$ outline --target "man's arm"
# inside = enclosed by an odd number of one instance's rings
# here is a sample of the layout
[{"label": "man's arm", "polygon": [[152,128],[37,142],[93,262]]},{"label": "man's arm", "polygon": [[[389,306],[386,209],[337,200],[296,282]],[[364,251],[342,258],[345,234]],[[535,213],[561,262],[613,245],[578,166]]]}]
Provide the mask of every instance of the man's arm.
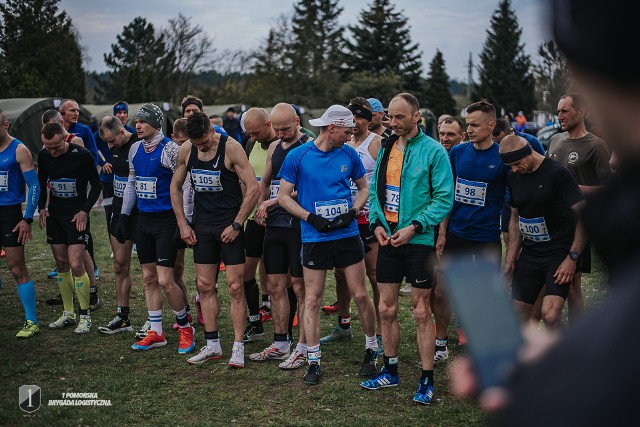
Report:
[{"label": "man's arm", "polygon": [[422,212],[414,220],[418,221],[422,226],[424,231],[430,227],[432,228],[441,223],[448,215],[453,205],[454,197],[454,189],[452,169],[446,151],[443,149],[436,152],[429,167],[430,173],[429,179],[432,191],[431,192],[432,197],[430,202]]},{"label": "man's arm", "polygon": [[353,204],[352,209],[359,211],[363,209],[369,197],[369,185],[364,175],[354,181],[358,190],[356,198]]},{"label": "man's arm", "polygon": [[86,203],[83,209],[88,215],[94,205],[99,199],[102,188],[102,184],[99,177],[95,164],[91,162],[92,158],[87,157],[84,163],[86,175],[91,188],[88,194]]},{"label": "man's arm", "polygon": [[[581,212],[585,205],[585,201],[581,201],[574,204],[571,208],[576,216],[576,228],[574,234],[574,238],[569,252],[575,252],[581,255],[587,240],[585,231],[581,217]],[[570,258],[569,253],[567,255],[554,274],[555,283],[561,285],[571,283],[575,274],[577,261]]]},{"label": "man's arm", "polygon": [[238,175],[241,182],[245,188],[244,198],[239,211],[234,221],[242,224],[246,220],[256,204],[259,197],[259,189],[255,173],[241,145],[234,141],[231,144],[228,139],[226,146],[226,151],[232,164],[232,167]]},{"label": "man's arm", "polygon": [[292,215],[302,220],[306,220],[310,214],[310,212],[306,210],[296,202],[292,196],[294,189],[294,184],[290,183],[284,179],[280,178],[280,190],[278,196],[278,204],[286,210]]},{"label": "man's arm", "polygon": [[264,220],[267,216],[267,211],[278,204],[277,198],[271,199],[270,196],[270,185],[273,177],[272,156],[275,149],[281,141],[277,140],[270,144],[267,154],[267,158],[261,179],[259,183],[259,201],[258,199],[259,207],[256,216],[256,221],[261,224],[264,224]]},{"label": "man's arm", "polygon": [[519,226],[519,213],[517,208],[511,206],[511,214],[508,227],[509,237],[509,242],[506,251],[505,260],[503,268],[503,273],[508,281],[510,281],[514,271],[516,261],[519,255],[522,241],[522,235]]},{"label": "man's arm", "polygon": [[191,144],[188,140],[179,148],[176,167],[172,179],[170,189],[170,194],[172,206],[176,217],[180,232],[180,236],[183,241],[189,245],[196,245],[196,239],[194,231],[188,224],[184,210],[184,195],[182,191],[187,174],[187,163],[191,149]]},{"label": "man's arm", "polygon": [[18,241],[24,246],[31,238],[31,222],[38,202],[40,191],[40,187],[30,151],[24,145],[20,144],[16,150],[16,159],[21,169],[23,176],[28,187],[27,200],[27,204],[23,220],[19,221],[17,225],[11,230],[18,233]]}]

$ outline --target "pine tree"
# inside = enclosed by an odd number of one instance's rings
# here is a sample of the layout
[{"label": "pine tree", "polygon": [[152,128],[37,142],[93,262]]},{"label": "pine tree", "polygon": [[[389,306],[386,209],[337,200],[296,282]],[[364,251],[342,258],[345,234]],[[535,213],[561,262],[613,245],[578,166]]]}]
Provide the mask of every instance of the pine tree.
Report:
[{"label": "pine tree", "polygon": [[495,105],[498,115],[503,108],[507,112],[523,111],[527,115],[531,115],[535,105],[534,89],[535,85],[530,57],[524,53],[524,44],[520,44],[522,30],[519,26],[515,13],[511,8],[511,0],[501,0],[491,19],[490,27],[487,31],[487,37],[480,55],[479,80],[472,96],[474,101],[485,98]]},{"label": "pine tree", "polygon": [[540,45],[538,51],[540,62],[533,66],[534,73],[536,80],[536,95],[540,106],[548,111],[555,111],[556,104],[562,95],[570,91],[571,83],[570,73],[564,56],[551,39]]},{"label": "pine tree", "polygon": [[403,82],[403,89],[412,93],[420,98],[424,92],[423,82],[421,76],[422,72],[421,53],[418,49],[418,44],[411,41],[408,19],[400,12],[395,11],[395,7],[390,0],[374,0],[368,8],[361,11],[358,24],[348,26],[353,40],[344,40],[341,58],[341,71],[344,78],[349,79],[356,73],[366,72],[374,76],[378,76],[390,73],[400,76]]},{"label": "pine tree", "polygon": [[426,103],[437,117],[444,114],[456,115],[456,104],[449,90],[449,77],[446,71],[445,62],[442,53],[436,49],[436,53],[430,64],[429,75],[426,82],[425,97]]},{"label": "pine tree", "polygon": [[78,40],[78,36],[71,19],[64,11],[59,11],[59,0],[4,0],[0,5],[0,92],[3,98],[20,97],[47,97],[54,96],[72,98],[84,103],[85,93],[85,75],[82,65],[82,53]]}]

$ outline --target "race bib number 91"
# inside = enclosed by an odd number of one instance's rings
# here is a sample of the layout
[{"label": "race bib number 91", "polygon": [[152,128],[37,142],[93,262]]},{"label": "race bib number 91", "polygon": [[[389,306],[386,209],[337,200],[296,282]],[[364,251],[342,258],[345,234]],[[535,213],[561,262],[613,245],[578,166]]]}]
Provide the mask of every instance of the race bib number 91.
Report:
[{"label": "race bib number 91", "polygon": [[331,220],[340,215],[349,212],[348,204],[346,199],[335,199],[337,200],[323,201],[315,202],[315,214],[324,218],[328,220]]},{"label": "race bib number 91", "polygon": [[0,192],[7,192],[8,190],[8,171],[0,171]]},{"label": "race bib number 91", "polygon": [[522,236],[527,239],[537,242],[549,241],[551,240],[546,223],[544,217],[532,218],[530,219],[519,217],[519,226]]},{"label": "race bib number 91", "polygon": [[61,179],[51,180],[50,183],[50,188],[52,193],[55,197],[64,198],[70,198],[77,197],[76,180],[71,178],[59,178]]},{"label": "race bib number 91", "polygon": [[220,171],[216,171],[197,169],[192,169],[191,172],[192,178],[194,185],[195,190],[199,192],[219,192],[223,190],[220,180]]},{"label": "race bib number 91", "polygon": [[156,187],[157,188],[157,177],[136,177],[136,193],[138,198],[143,199],[157,199]]},{"label": "race bib number 91", "polygon": [[124,193],[128,179],[129,178],[125,177],[114,176],[113,187],[114,185],[114,194],[116,197],[123,198],[124,194]]},{"label": "race bib number 91", "polygon": [[471,205],[479,206],[483,207],[485,204],[487,185],[487,183],[466,180],[458,177],[456,178],[455,193],[455,201]]}]

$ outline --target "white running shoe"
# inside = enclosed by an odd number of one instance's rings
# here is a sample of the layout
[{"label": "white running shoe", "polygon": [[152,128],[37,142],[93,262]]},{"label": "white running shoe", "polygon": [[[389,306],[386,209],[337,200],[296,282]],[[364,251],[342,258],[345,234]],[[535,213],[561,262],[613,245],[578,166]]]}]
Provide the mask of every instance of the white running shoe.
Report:
[{"label": "white running shoe", "polygon": [[70,325],[74,324],[76,320],[76,315],[65,311],[63,313],[56,321],[49,324],[49,329],[60,329]]},{"label": "white running shoe", "polygon": [[305,355],[297,350],[294,350],[286,360],[279,364],[279,368],[286,370],[291,370],[298,369],[302,367],[306,364],[306,355]]},{"label": "white running shoe", "polygon": [[275,343],[272,343],[269,347],[265,348],[262,352],[252,354],[248,357],[254,361],[280,360],[284,360],[287,359],[290,353],[288,352],[285,353],[279,350]]},{"label": "white running shoe", "polygon": [[216,360],[222,358],[222,350],[216,352],[211,346],[205,346],[200,349],[199,353],[192,357],[187,360],[187,363],[194,365],[203,363],[210,360]]},{"label": "white running shoe", "polygon": [[90,332],[91,326],[91,320],[89,315],[80,315],[80,319],[78,325],[75,330],[74,332],[77,334],[85,334]]},{"label": "white running shoe", "polygon": [[229,367],[238,368],[244,368],[245,364],[244,357],[244,348],[239,346],[234,345],[232,349],[232,354],[230,359],[228,363]]},{"label": "white running shoe", "polygon": [[135,336],[140,340],[144,339],[146,337],[148,332],[151,328],[151,323],[148,319],[144,324],[139,331],[136,332]]}]

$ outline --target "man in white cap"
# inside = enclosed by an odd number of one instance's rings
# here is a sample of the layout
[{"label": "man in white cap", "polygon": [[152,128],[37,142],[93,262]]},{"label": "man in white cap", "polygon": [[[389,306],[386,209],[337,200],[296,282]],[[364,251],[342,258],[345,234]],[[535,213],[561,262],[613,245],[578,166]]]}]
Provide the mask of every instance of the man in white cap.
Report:
[{"label": "man in white cap", "polygon": [[[304,378],[305,383],[312,385],[319,383],[321,372],[320,367],[319,312],[322,301],[327,270],[335,268],[342,269],[350,292],[357,305],[366,339],[366,352],[362,369],[373,366],[373,357],[378,348],[375,333],[375,319],[374,309],[365,287],[364,247],[359,235],[356,217],[367,201],[369,193],[364,168],[356,151],[345,143],[351,138],[354,121],[351,110],[339,105],[331,105],[320,118],[309,121],[311,125],[320,128],[320,133],[317,139],[293,150],[287,156],[280,170],[280,190],[277,202],[292,215],[301,219],[303,273],[305,282],[305,308],[304,325],[308,347],[307,358],[309,366]],[[356,183],[357,195],[353,202],[351,197],[350,178]],[[292,198],[293,189],[297,190],[297,199]]]}]

